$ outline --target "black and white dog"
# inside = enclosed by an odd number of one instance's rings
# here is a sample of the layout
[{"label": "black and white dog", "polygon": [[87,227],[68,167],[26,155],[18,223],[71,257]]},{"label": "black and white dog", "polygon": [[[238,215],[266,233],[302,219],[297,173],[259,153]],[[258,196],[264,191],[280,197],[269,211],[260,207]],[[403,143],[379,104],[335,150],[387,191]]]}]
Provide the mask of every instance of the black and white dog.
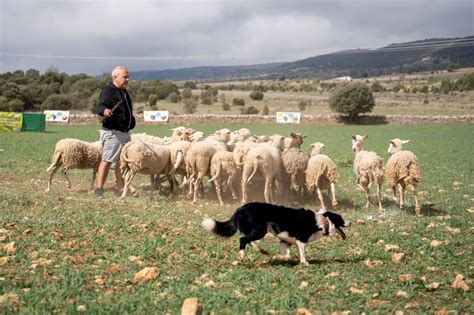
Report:
[{"label": "black and white dog", "polygon": [[323,236],[332,235],[335,231],[342,239],[346,239],[346,235],[340,228],[350,226],[350,222],[345,220],[338,214],[332,212],[321,210],[317,212],[303,208],[297,209],[265,203],[256,202],[252,202],[244,205],[237,209],[231,218],[225,222],[221,222],[210,219],[203,220],[202,227],[208,231],[223,237],[232,237],[238,230],[245,235],[240,238],[239,257],[241,262],[244,257],[246,244],[249,244],[262,254],[267,254],[266,250],[261,249],[256,242],[264,237],[268,230],[280,240],[280,253],[285,258],[289,258],[289,246],[293,244],[297,245],[301,265],[302,264],[308,265],[305,255],[307,243],[315,240]]}]

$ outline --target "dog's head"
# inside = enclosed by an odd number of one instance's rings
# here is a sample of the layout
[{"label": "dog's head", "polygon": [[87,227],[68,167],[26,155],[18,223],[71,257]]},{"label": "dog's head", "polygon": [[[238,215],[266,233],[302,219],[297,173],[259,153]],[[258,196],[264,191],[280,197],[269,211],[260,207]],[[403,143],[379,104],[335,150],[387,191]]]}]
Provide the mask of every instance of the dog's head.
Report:
[{"label": "dog's head", "polygon": [[332,235],[336,233],[344,240],[346,239],[346,235],[343,231],[342,229],[343,227],[347,227],[351,225],[350,221],[345,221],[342,217],[341,215],[328,211],[324,212],[320,214],[327,219],[329,224],[329,234]]}]

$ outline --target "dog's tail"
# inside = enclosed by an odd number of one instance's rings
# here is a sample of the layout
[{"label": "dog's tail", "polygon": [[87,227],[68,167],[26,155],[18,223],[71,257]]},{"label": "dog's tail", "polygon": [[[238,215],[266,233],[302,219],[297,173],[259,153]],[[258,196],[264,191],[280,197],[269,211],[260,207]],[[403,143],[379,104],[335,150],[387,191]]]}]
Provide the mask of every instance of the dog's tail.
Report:
[{"label": "dog's tail", "polygon": [[203,220],[201,224],[204,229],[217,235],[224,237],[230,237],[234,235],[237,231],[237,228],[235,224],[234,217],[233,215],[228,221],[222,222],[211,219],[210,218]]}]

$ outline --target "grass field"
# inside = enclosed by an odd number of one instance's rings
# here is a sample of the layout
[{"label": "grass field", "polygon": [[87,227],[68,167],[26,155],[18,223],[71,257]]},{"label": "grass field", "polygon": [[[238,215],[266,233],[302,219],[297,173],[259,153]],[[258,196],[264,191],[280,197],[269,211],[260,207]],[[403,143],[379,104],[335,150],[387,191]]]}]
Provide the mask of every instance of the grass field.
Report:
[{"label": "grass field", "polygon": [[[45,194],[48,167],[56,140],[72,137],[90,141],[98,139],[98,125],[48,126],[46,133],[0,133],[0,313],[42,314],[47,313],[179,314],[184,298],[199,297],[205,314],[289,314],[305,308],[315,313],[350,312],[354,314],[369,313],[474,313],[472,302],[473,246],[474,181],[473,177],[474,129],[472,125],[368,126],[288,126],[284,125],[246,126],[255,134],[302,132],[309,136],[303,146],[307,150],[312,142],[320,141],[326,144],[326,153],[335,160],[341,175],[336,191],[341,208],[336,211],[354,223],[347,231],[348,239],[326,238],[310,244],[307,251],[309,266],[299,266],[295,249],[291,248],[292,260],[283,261],[248,250],[245,262],[237,266],[231,265],[238,255],[238,236],[225,240],[207,234],[199,225],[204,217],[227,219],[237,207],[236,203],[221,208],[215,200],[201,200],[194,206],[183,196],[170,201],[165,188],[150,201],[146,189],[147,177],[138,175],[134,181],[142,195],[124,202],[116,198],[112,191],[113,176],[108,177],[105,198],[97,200],[88,190],[90,171],[71,171],[72,188],[68,189],[61,174],[56,175],[51,194]],[[396,137],[412,140],[406,147],[417,155],[421,163],[423,179],[419,189],[423,206],[421,218],[414,214],[412,194],[407,193],[408,211],[401,211],[384,192],[385,214],[379,215],[374,204],[366,210],[363,195],[355,190],[351,146],[351,133],[370,134],[365,145],[386,159],[388,140]],[[134,275],[144,267],[158,267],[159,277],[142,285],[134,281]],[[158,135],[169,135],[172,125],[156,126],[137,126],[135,131]],[[268,235],[260,244],[274,255],[278,255],[278,243],[274,237]],[[237,129],[244,126],[201,125],[192,127],[208,133],[223,127]],[[392,261],[392,254],[404,253],[407,259],[398,263]],[[451,287],[459,273],[466,279],[457,282],[461,288]],[[303,202],[302,206],[316,208],[318,204],[311,200]]]}]

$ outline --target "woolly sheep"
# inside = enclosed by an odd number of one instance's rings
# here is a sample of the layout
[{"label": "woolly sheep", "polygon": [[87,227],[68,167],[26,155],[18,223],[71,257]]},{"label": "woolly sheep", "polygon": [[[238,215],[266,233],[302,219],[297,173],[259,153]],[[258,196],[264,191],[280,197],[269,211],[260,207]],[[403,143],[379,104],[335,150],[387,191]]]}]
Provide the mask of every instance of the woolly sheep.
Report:
[{"label": "woolly sheep", "polygon": [[273,181],[277,178],[281,184],[281,159],[279,150],[275,147],[269,144],[258,144],[251,148],[248,152],[245,158],[243,167],[241,184],[242,182],[242,204],[246,203],[248,198],[247,193],[247,186],[250,181],[257,172],[257,171],[261,174],[265,181],[264,192],[264,196],[267,203],[273,203],[274,199],[272,191]]},{"label": "woolly sheep", "polygon": [[281,154],[281,158],[283,167],[283,173],[282,175],[284,188],[283,191],[289,191],[285,188],[289,187],[296,190],[296,186],[299,187],[298,191],[306,193],[305,176],[305,172],[307,168],[309,157],[307,153],[300,149],[300,147],[303,142],[303,140],[306,136],[299,133],[291,133],[291,139],[290,148],[286,150]]},{"label": "woolly sheep", "polygon": [[326,146],[319,142],[315,143],[311,144],[312,150],[306,171],[306,182],[309,188],[312,189],[316,188],[318,198],[321,204],[322,208],[326,210],[321,190],[326,189],[331,191],[332,201],[332,207],[335,208],[338,204],[336,199],[335,186],[339,176],[335,163],[325,154],[321,154],[321,150]]},{"label": "woolly sheep", "polygon": [[134,177],[138,173],[148,175],[150,176],[151,185],[150,198],[152,198],[155,185],[155,176],[159,176],[161,174],[166,174],[171,187],[173,184],[167,175],[170,167],[170,151],[167,146],[147,143],[140,141],[134,141],[128,143],[123,147],[120,158],[120,169],[125,183],[123,191],[122,198],[126,197],[129,188]]},{"label": "woolly sheep", "polygon": [[[168,146],[170,153],[170,162],[172,167],[168,174],[173,182],[176,183],[175,174],[179,174],[183,177],[183,181],[182,185],[186,184],[186,177],[185,156],[192,143],[184,140],[180,140],[170,143]],[[174,193],[174,191],[171,192]]]},{"label": "woolly sheep", "polygon": [[160,145],[164,144],[164,140],[162,138],[155,136],[149,135],[145,133],[137,133],[135,134],[131,134],[131,141],[142,141],[147,143],[160,144]]},{"label": "woolly sheep", "polygon": [[418,199],[417,190],[417,186],[421,179],[420,165],[415,154],[410,151],[403,150],[403,144],[409,143],[409,140],[402,140],[397,138],[389,141],[388,153],[390,157],[387,162],[385,172],[388,186],[393,192],[394,200],[397,201],[396,194],[396,189],[398,186],[399,194],[399,203],[400,209],[404,209],[405,205],[404,200],[406,187],[408,186],[413,192],[415,201],[415,210],[418,216],[420,214],[421,210]]},{"label": "woolly sheep", "polygon": [[364,151],[364,140],[369,136],[352,135],[352,148],[355,152],[354,167],[354,171],[356,175],[356,184],[364,193],[367,199],[366,207],[368,207],[370,202],[370,195],[369,191],[372,184],[375,183],[376,187],[376,194],[378,203],[379,211],[383,211],[384,210],[381,203],[381,187],[383,180],[383,161],[374,151]]},{"label": "woolly sheep", "polygon": [[52,178],[60,167],[61,171],[66,179],[68,188],[72,187],[67,172],[72,169],[92,169],[91,191],[94,189],[94,184],[99,165],[102,157],[102,151],[100,142],[92,142],[94,143],[87,142],[77,139],[65,138],[67,139],[62,139],[57,142],[55,148],[52,158],[52,162],[46,171],[50,172],[48,186],[45,192],[50,192],[51,190]]},{"label": "woolly sheep", "polygon": [[210,182],[214,182],[216,189],[217,194],[220,205],[223,206],[224,204],[221,193],[221,183],[225,180],[226,184],[226,188],[230,190],[232,194],[233,199],[237,199],[237,195],[234,189],[233,184],[235,179],[238,174],[238,169],[234,162],[232,153],[225,151],[217,151],[213,156],[211,160],[210,171],[212,178],[209,179]]},{"label": "woolly sheep", "polygon": [[197,203],[198,197],[198,190],[202,183],[203,177],[209,174],[211,160],[214,154],[218,151],[226,151],[224,143],[207,140],[202,141],[193,142],[187,152],[185,161],[186,163],[186,171],[189,182],[189,191],[188,196],[193,198],[193,203]]}]

